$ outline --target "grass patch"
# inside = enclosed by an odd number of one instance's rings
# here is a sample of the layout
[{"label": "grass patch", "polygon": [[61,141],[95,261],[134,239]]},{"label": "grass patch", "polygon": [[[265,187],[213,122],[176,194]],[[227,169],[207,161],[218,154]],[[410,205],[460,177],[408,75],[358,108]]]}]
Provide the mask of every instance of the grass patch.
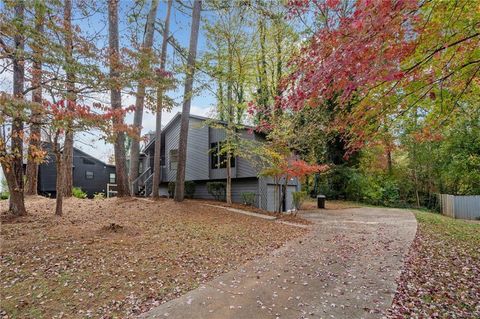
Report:
[{"label": "grass patch", "polygon": [[422,212],[416,212],[415,215],[419,223],[430,233],[446,240],[450,239],[456,241],[463,241],[470,245],[480,245],[480,223],[476,222],[450,218],[436,213]]},{"label": "grass patch", "polygon": [[480,318],[480,255],[480,223],[449,218],[435,213],[416,211],[415,215],[418,222],[417,234],[409,253],[404,270],[398,283],[398,288],[388,317],[397,318]]}]

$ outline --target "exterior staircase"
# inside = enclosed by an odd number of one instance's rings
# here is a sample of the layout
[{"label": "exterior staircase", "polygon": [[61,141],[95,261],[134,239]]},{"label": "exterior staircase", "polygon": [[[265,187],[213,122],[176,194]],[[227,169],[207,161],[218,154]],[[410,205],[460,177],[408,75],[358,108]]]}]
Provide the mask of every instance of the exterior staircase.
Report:
[{"label": "exterior staircase", "polygon": [[136,180],[132,182],[132,192],[135,196],[144,197],[148,197],[151,195],[153,188],[153,174],[152,170],[149,168],[141,174]]}]

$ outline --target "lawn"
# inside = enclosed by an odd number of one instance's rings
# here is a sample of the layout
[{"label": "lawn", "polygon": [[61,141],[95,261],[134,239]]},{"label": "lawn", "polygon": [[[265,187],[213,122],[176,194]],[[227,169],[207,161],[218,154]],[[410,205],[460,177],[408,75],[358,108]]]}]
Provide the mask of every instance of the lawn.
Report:
[{"label": "lawn", "polygon": [[[73,198],[66,201],[64,215],[60,218],[54,216],[54,200],[37,197],[27,200],[29,216],[12,220],[2,216],[1,235],[2,242],[0,279],[2,300],[0,315],[6,315],[10,318],[68,318],[91,317],[97,318],[132,317],[154,306],[176,297],[221,274],[283,245],[286,241],[304,233],[304,229],[229,212],[222,209],[205,206],[199,201],[188,201],[178,204],[166,199],[156,202],[138,199],[81,200]],[[7,203],[3,200],[0,204],[0,210],[5,210]]]},{"label": "lawn", "polygon": [[415,212],[418,223],[417,234],[408,256],[404,270],[398,283],[399,285],[390,314],[390,318],[480,318],[480,222],[456,220],[437,214],[422,212]]}]

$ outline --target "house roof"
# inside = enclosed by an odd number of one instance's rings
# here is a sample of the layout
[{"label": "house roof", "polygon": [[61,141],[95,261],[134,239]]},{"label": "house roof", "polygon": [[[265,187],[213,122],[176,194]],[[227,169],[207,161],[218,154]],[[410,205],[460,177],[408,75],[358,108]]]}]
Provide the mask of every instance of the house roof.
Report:
[{"label": "house roof", "polygon": [[[106,163],[91,155],[73,146],[74,152],[77,152],[86,157],[88,157],[99,163],[103,164],[104,166],[115,167],[115,165],[109,164]],[[51,143],[47,141],[41,141],[43,149],[44,148],[50,148],[50,145]],[[51,149],[47,150],[50,151]]]},{"label": "house roof", "polygon": [[87,157],[91,158],[96,161],[106,166],[115,167],[115,165],[110,164],[106,163],[87,153],[79,149],[74,147],[74,151],[78,152]]},{"label": "house roof", "polygon": [[[199,119],[197,120],[205,121],[209,120],[220,124],[227,124],[227,122],[216,119],[211,118],[197,115],[190,114],[189,118]],[[162,132],[164,132],[168,130],[173,124],[176,120],[180,118],[182,114],[182,112],[177,112],[173,118],[166,124],[164,128],[162,128]],[[155,140],[155,135],[143,148],[141,152],[143,152],[147,150],[147,149],[151,147]],[[254,126],[246,125],[241,125],[246,129],[255,129],[255,127]]]}]

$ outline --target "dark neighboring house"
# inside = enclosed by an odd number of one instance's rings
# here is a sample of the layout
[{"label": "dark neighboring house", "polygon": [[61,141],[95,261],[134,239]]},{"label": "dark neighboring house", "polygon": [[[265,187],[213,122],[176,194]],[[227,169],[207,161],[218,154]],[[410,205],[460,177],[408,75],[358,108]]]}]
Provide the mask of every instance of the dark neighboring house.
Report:
[{"label": "dark neighboring house", "polygon": [[[82,189],[90,198],[96,193],[106,193],[108,183],[112,184],[116,183],[115,169],[114,165],[107,164],[100,160],[74,147],[73,154],[73,185]],[[38,188],[38,193],[44,196],[55,197],[56,193],[56,163],[55,156],[51,151],[50,144],[46,143],[42,146],[47,152],[47,156],[42,164],[39,165]]]},{"label": "dark neighboring house", "polygon": [[[226,181],[226,167],[223,155],[219,155],[216,150],[225,138],[225,130],[217,126],[223,122],[215,121],[216,125],[208,125],[215,120],[190,114],[188,139],[187,144],[186,175],[185,180],[195,182],[195,189],[194,198],[205,199],[215,199],[212,195],[208,193],[206,183],[213,181]],[[266,210],[273,211],[278,203],[279,190],[271,177],[259,177],[259,169],[249,159],[235,156],[232,160],[232,202],[243,203],[242,193],[255,193],[255,206]],[[162,168],[161,172],[160,195],[168,196],[168,182],[175,182],[178,157],[178,149],[181,113],[177,113],[169,123],[163,128],[161,136],[161,162]],[[140,177],[133,183],[132,188],[137,195],[150,196],[152,191],[154,152],[154,138],[151,138],[140,153]],[[296,178],[288,181],[286,201],[284,206],[288,210],[293,209],[292,192],[300,190],[300,184]],[[265,141],[264,135],[252,131],[252,127],[246,126],[238,132],[243,139],[259,142]]]}]

